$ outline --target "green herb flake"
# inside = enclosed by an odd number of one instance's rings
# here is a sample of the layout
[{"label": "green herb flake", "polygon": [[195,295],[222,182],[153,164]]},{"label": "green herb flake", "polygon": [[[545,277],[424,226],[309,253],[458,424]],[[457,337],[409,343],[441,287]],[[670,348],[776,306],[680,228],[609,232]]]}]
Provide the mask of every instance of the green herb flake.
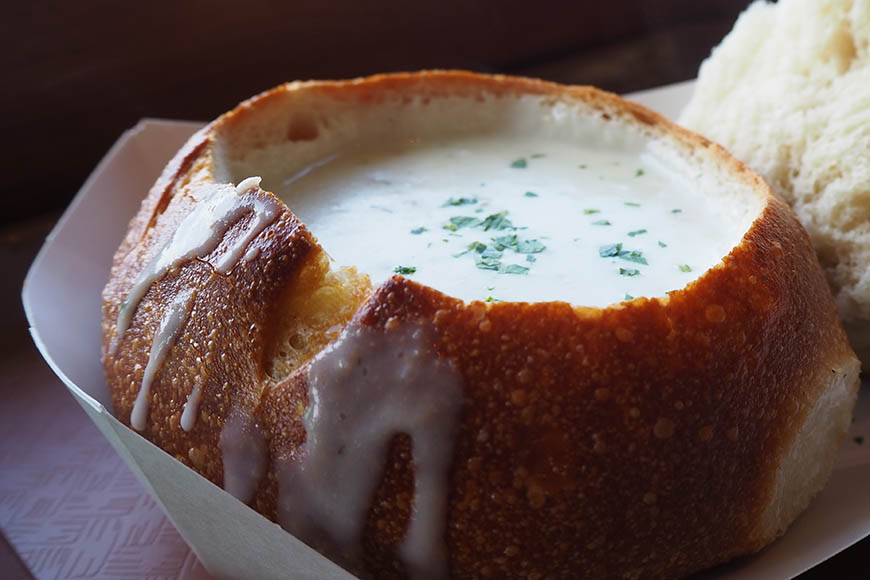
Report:
[{"label": "green herb flake", "polygon": [[478,199],[473,197],[469,198],[462,197],[456,198],[451,197],[440,207],[457,206],[472,205],[478,203]]},{"label": "green herb flake", "polygon": [[526,191],[524,195],[525,195],[525,197],[535,198],[539,197],[539,194],[536,193],[531,191]]},{"label": "green herb flake", "polygon": [[540,253],[546,249],[546,246],[537,240],[533,239],[531,240],[525,240],[519,241],[516,247],[516,251],[519,253],[526,254]]},{"label": "green herb flake", "polygon": [[484,302],[489,303],[496,303],[501,301],[500,299],[494,298],[494,297],[490,295],[484,300]]},{"label": "green herb flake", "polygon": [[649,265],[642,252],[635,250],[630,251],[621,251],[618,253],[618,257],[627,261],[628,261],[645,265]]},{"label": "green herb flake", "polygon": [[481,254],[475,256],[475,264],[477,268],[485,270],[498,270],[501,264],[499,258],[487,256]]},{"label": "green herb flake", "polygon": [[527,162],[525,158],[521,158],[514,160],[510,165],[511,168],[521,169],[522,168],[526,168],[527,166]]},{"label": "green herb flake", "polygon": [[510,264],[501,267],[497,270],[499,274],[505,274],[524,275],[528,274],[529,268],[527,267],[515,264]]},{"label": "green herb flake", "polygon": [[674,214],[682,213],[683,210],[679,208],[678,208],[670,210],[672,211],[670,212]]},{"label": "green herb flake", "polygon": [[474,227],[478,225],[482,225],[485,232],[491,229],[498,230],[515,229],[510,220],[506,216],[508,211],[503,211],[496,214],[492,214],[488,216],[481,222],[475,218],[471,218],[479,222],[469,227]]},{"label": "green herb flake", "polygon": [[686,264],[680,264],[679,267],[680,271],[683,272],[691,272],[692,270],[690,266]]},{"label": "green herb flake", "polygon": [[584,209],[583,212],[586,215],[590,215],[600,213],[600,210],[598,209]]},{"label": "green herb flake", "polygon": [[599,247],[599,253],[600,257],[605,258],[612,257],[616,257],[620,254],[622,247],[622,243],[616,243],[607,245]]},{"label": "green herb flake", "polygon": [[545,157],[545,154],[541,153],[536,153],[529,156],[533,159],[541,158]]},{"label": "green herb flake", "polygon": [[588,166],[585,164],[580,164],[579,163],[578,168],[583,169],[587,169]]},{"label": "green herb flake", "polygon": [[632,277],[640,274],[640,271],[636,269],[631,269],[619,268],[619,273],[620,275]]},{"label": "green herb flake", "polygon": [[667,248],[667,244],[659,240],[658,243],[659,247],[665,248],[666,246]]},{"label": "green herb flake", "polygon": [[394,269],[394,273],[400,274],[404,276],[410,275],[416,273],[416,267],[410,266],[398,266]]},{"label": "green herb flake", "polygon": [[482,223],[480,219],[470,216],[455,216],[450,218],[449,224],[445,225],[445,229],[452,231],[462,228],[471,228],[479,226]]},{"label": "green herb flake", "polygon": [[503,250],[509,247],[517,246],[518,240],[516,234],[512,234],[510,235],[502,236],[491,238],[492,241],[495,245],[496,249]]},{"label": "green herb flake", "polygon": [[634,207],[640,207],[641,205],[640,203],[632,202],[625,202],[624,204],[625,206]]},{"label": "green herb flake", "polygon": [[456,254],[453,254],[453,257],[460,257],[472,251],[479,253],[482,253],[487,247],[486,245],[477,241],[475,241],[468,245],[466,249]]},{"label": "green herb flake", "polygon": [[500,251],[494,248],[490,248],[488,249],[484,249],[479,252],[482,258],[487,258],[500,259],[503,255],[502,251]]},{"label": "green herb flake", "polygon": [[629,294],[627,292],[624,297],[625,302],[626,301],[633,300],[634,298],[635,297]]},{"label": "green herb flake", "polygon": [[640,168],[635,172],[635,177],[639,177],[644,175],[645,173],[644,169]]},{"label": "green herb flake", "polygon": [[419,235],[428,230],[427,229],[427,228],[421,226],[410,230],[411,234],[415,235]]},{"label": "green herb flake", "polygon": [[640,230],[636,230],[628,232],[628,236],[633,237],[643,234],[647,233],[647,229],[638,229]]},{"label": "green herb flake", "polygon": [[603,220],[598,220],[591,223],[591,225],[608,226],[612,225],[610,221],[605,219],[601,219]]}]

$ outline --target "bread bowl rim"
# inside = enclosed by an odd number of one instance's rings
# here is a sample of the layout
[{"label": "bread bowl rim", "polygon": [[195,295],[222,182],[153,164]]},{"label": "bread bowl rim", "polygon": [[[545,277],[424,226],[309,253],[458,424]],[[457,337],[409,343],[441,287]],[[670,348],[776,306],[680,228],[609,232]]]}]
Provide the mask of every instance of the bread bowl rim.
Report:
[{"label": "bread bowl rim", "polygon": [[[447,83],[438,87],[432,99],[455,96],[454,85],[471,95],[480,92],[500,97],[542,96],[551,98],[553,103],[576,101],[588,106],[609,121],[647,126],[664,139],[676,142],[681,146],[696,147],[708,151],[732,178],[737,178],[760,202],[756,213],[748,227],[743,229],[739,238],[718,261],[682,286],[656,296],[636,296],[628,300],[618,300],[604,306],[592,306],[560,299],[541,301],[511,300],[507,302],[532,304],[551,302],[566,302],[579,314],[594,316],[595,312],[613,308],[622,308],[635,300],[654,300],[665,306],[675,293],[686,293],[712,270],[721,267],[734,250],[744,244],[749,233],[756,227],[771,199],[781,202],[780,197],[762,178],[716,143],[675,123],[652,109],[608,91],[589,85],[568,85],[529,77],[499,74],[488,74],[456,69],[430,69],[412,72],[391,72],[340,80],[297,80],[284,83],[248,98],[207,125],[201,131],[206,136],[206,156],[212,168],[211,177],[215,177],[216,144],[222,139],[224,130],[232,134],[235,124],[249,115],[256,115],[260,107],[273,99],[280,99],[285,92],[318,91],[329,97],[346,98],[349,91],[366,92],[414,90],[416,85]],[[486,304],[487,308],[498,308],[504,301],[465,300],[455,297],[468,305],[479,302]],[[292,212],[293,208],[276,194],[266,190]],[[305,224],[316,237],[316,225]],[[654,137],[644,130],[643,139],[649,141]],[[373,288],[385,282],[373,281]],[[432,288],[449,296],[454,296],[437,288]],[[216,183],[231,182],[215,179]],[[701,192],[702,197],[711,193]]]}]

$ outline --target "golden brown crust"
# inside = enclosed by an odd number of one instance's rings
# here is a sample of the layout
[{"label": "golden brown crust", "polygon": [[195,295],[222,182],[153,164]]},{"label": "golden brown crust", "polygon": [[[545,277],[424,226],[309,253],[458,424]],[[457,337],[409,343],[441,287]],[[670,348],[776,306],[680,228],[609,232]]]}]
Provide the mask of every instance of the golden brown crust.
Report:
[{"label": "golden brown crust", "polygon": [[[390,95],[537,94],[589,103],[606,118],[621,117],[669,135],[693,155],[710,154],[766,200],[764,210],[738,247],[717,266],[686,287],[657,300],[643,298],[604,309],[577,307],[564,303],[465,303],[398,276],[378,288],[354,315],[360,324],[381,328],[395,320],[427,320],[437,328],[439,355],[453,362],[463,381],[462,419],[450,482],[448,544],[454,577],[674,577],[762,548],[774,537],[759,524],[769,502],[779,460],[792,443],[803,420],[834,374],[854,358],[838,321],[829,290],[805,233],[789,210],[758,177],[711,142],[671,124],[651,111],[588,87],[566,87],[532,80],[448,72],[379,76],[355,81],[288,84],[254,98],[212,124],[182,151],[152,191],[119,250],[103,299],[104,349],[112,342],[118,306],[139,272],[191,207],[190,197],[210,181],[209,153],[216,135],[229,140],[263,109],[293,100],[314,101],[321,95],[363,103]],[[216,483],[223,481],[218,434],[232,407],[254,413],[269,442],[269,468],[251,504],[273,520],[277,514],[278,467],[298,458],[305,435],[302,419],[308,392],[306,366],[269,388],[263,352],[277,331],[274,316],[306,266],[319,261],[322,252],[304,226],[287,209],[257,240],[261,255],[223,277],[204,262],[189,262],[154,285],[144,299],[116,355],[103,358],[117,415],[127,422],[161,310],[182,286],[197,287],[196,310],[155,383],[149,425],[144,435]],[[402,577],[402,567],[395,554],[409,520],[413,483],[408,437],[394,439],[389,463],[370,513],[365,540],[367,566],[381,577]],[[180,429],[180,408],[199,376],[206,386],[199,422],[189,434]],[[365,296],[359,285],[353,293],[357,302]]]},{"label": "golden brown crust", "polygon": [[[142,381],[152,342],[165,308],[182,289],[196,288],[191,314],[154,383],[148,423],[142,434],[216,483],[222,483],[222,464],[217,449],[221,427],[231,410],[251,413],[259,402],[263,385],[263,351],[273,316],[278,307],[278,299],[288,282],[319,249],[305,227],[286,207],[276,221],[265,229],[253,243],[260,250],[256,259],[239,263],[227,276],[216,271],[211,262],[223,253],[247,223],[245,218],[234,225],[214,251],[200,259],[188,261],[153,285],[140,303],[129,329],[120,338],[116,355],[109,352],[119,308],[140,272],[169,238],[194,203],[190,195],[200,196],[209,185],[202,184],[175,193],[157,219],[147,202],[132,223],[127,241],[132,249],[124,255],[119,250],[103,295],[104,366],[115,413],[128,421]],[[196,384],[201,383],[203,394],[196,428],[188,434],[179,423],[184,404]],[[140,221],[155,220],[155,225],[137,242],[129,242],[138,233]],[[262,191],[246,193],[255,197],[272,196]],[[156,187],[150,196],[163,195]]]}]

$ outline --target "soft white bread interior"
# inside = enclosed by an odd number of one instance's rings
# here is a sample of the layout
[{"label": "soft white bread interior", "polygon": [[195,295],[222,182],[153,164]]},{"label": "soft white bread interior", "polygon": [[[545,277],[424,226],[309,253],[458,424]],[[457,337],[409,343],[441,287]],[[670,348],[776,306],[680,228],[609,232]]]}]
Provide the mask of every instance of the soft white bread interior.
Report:
[{"label": "soft white bread interior", "polygon": [[[825,483],[839,442],[848,427],[858,384],[858,362],[850,349],[810,240],[789,208],[761,179],[718,146],[645,109],[597,89],[459,72],[428,72],[343,81],[286,84],[246,102],[191,138],[150,192],[117,253],[103,297],[103,363],[116,414],[156,444],[356,573],[381,578],[673,578],[759,550],[781,533]],[[291,174],[330,153],[377,140],[378,135],[430,137],[476,129],[530,136],[549,132],[580,144],[638,144],[685,178],[698,198],[724,196],[721,217],[742,229],[712,266],[675,291],[594,307],[559,301],[465,301],[401,275],[380,281],[332,264],[317,238],[317,223],[305,224],[267,188],[277,189]]]},{"label": "soft white bread interior", "polygon": [[851,341],[865,365],[870,364],[870,2],[847,0],[781,0],[775,4],[756,1],[740,17],[735,26],[702,66],[693,97],[679,121],[722,145],[757,171],[788,201],[811,236]]}]

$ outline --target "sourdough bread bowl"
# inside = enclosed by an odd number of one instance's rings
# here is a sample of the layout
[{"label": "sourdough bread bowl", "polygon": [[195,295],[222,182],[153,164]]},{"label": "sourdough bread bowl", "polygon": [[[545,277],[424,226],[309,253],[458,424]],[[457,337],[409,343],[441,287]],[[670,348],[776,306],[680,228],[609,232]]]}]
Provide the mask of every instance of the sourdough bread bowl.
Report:
[{"label": "sourdough bread bowl", "polygon": [[[257,96],[198,132],[172,160],[148,195],[118,250],[103,297],[104,366],[116,414],[149,440],[360,576],[427,578],[678,577],[760,549],[782,533],[825,482],[854,405],[859,370],[808,237],[788,208],[761,179],[716,145],[635,104],[592,88],[456,71],[379,76],[351,81],[291,83]],[[683,246],[707,247],[686,264],[668,252]],[[406,202],[418,215],[407,223]],[[577,228],[565,233],[565,214]]]}]

